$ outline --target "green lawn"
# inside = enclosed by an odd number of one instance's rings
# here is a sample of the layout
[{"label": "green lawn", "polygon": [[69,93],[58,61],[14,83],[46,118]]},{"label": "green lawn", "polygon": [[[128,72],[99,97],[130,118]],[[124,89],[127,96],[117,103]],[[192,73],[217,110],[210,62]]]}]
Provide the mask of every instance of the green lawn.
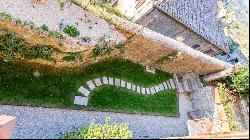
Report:
[{"label": "green lawn", "polygon": [[[110,76],[123,79],[129,82],[132,82],[142,86],[148,86],[157,84],[167,80],[172,77],[170,74],[157,70],[155,74],[145,72],[143,67],[139,65],[126,60],[113,59],[97,63],[86,68],[66,68],[60,69],[47,66],[37,65],[20,62],[4,62],[0,60],[0,104],[6,104],[25,105],[36,106],[51,107],[64,108],[81,109],[108,110],[126,112],[135,112],[151,114],[176,115],[178,111],[177,107],[178,105],[176,99],[176,91],[169,91],[169,93],[161,93],[156,95],[144,96],[135,94],[124,90],[126,89],[118,89],[114,87],[105,87],[95,90],[91,96],[90,104],[87,108],[85,107],[74,105],[73,102],[75,95],[81,95],[77,92],[80,86],[85,84],[86,81],[99,77],[106,76]],[[36,69],[39,71],[41,76],[35,78],[33,74]]]}]

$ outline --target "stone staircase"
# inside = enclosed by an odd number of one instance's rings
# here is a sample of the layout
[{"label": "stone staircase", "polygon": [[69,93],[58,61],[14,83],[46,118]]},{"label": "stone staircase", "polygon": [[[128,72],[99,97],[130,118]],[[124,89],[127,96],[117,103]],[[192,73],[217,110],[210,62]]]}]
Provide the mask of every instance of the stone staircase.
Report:
[{"label": "stone staircase", "polygon": [[179,93],[190,92],[196,91],[197,90],[201,88],[203,88],[203,86],[199,77],[200,76],[193,73],[190,73],[182,76],[177,76],[175,75],[174,77],[177,87],[179,91]]}]

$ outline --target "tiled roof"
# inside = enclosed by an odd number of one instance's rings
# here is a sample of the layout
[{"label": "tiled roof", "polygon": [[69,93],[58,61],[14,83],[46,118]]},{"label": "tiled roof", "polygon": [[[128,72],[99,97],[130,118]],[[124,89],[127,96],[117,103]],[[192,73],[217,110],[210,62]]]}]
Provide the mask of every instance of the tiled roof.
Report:
[{"label": "tiled roof", "polygon": [[167,0],[169,1],[164,1],[156,4],[156,7],[160,10],[164,12],[183,24],[185,25],[195,32],[203,37],[207,40],[223,50],[228,50],[227,42],[227,40],[222,27],[221,26],[218,19],[217,18],[218,0]]}]

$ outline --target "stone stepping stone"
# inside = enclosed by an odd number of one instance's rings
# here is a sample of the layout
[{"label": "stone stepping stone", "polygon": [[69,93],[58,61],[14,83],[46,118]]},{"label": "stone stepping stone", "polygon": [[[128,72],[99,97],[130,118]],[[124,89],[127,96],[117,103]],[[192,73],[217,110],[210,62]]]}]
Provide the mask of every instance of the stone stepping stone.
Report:
[{"label": "stone stepping stone", "polygon": [[107,84],[111,85],[114,85],[114,79],[110,77],[108,79],[109,83]]},{"label": "stone stepping stone", "polygon": [[137,86],[137,91],[136,89],[137,93],[141,93],[141,89],[140,86]]},{"label": "stone stepping stone", "polygon": [[103,77],[102,80],[103,80],[103,84],[106,84],[104,85],[108,84],[108,78],[107,77]]},{"label": "stone stepping stone", "polygon": [[141,92],[142,94],[146,94],[146,89],[143,87],[141,87]]},{"label": "stone stepping stone", "polygon": [[91,80],[87,82],[87,84],[90,90],[92,90],[96,88],[92,80]]},{"label": "stone stepping stone", "polygon": [[155,89],[156,88],[152,87],[150,89],[151,94],[152,94],[156,93]]},{"label": "stone stepping stone", "polygon": [[173,79],[170,79],[169,81],[172,88],[173,89],[175,89],[176,88],[174,83]]},{"label": "stone stepping stone", "polygon": [[160,87],[158,85],[154,87],[156,92],[159,92],[160,91]]},{"label": "stone stepping stone", "polygon": [[124,87],[125,89],[126,85],[126,81],[122,80],[121,81],[121,87]]},{"label": "stone stepping stone", "polygon": [[164,88],[163,84],[160,84],[158,85],[161,91],[165,90],[164,89]]},{"label": "stone stepping stone", "polygon": [[127,88],[128,89],[132,89],[132,87],[131,83],[127,83],[126,89]]},{"label": "stone stepping stone", "polygon": [[165,89],[169,89],[165,81],[163,84]]},{"label": "stone stepping stone", "polygon": [[146,94],[151,94],[150,89],[148,88],[146,88]]},{"label": "stone stepping stone", "polygon": [[169,89],[173,89],[172,88],[170,84],[170,81],[167,81],[167,85]]},{"label": "stone stepping stone", "polygon": [[121,81],[120,79],[115,78],[115,85],[119,87],[120,87]]},{"label": "stone stepping stone", "polygon": [[78,91],[79,92],[83,94],[83,95],[87,97],[88,95],[89,97],[90,91],[85,88],[82,86],[81,86]]},{"label": "stone stepping stone", "polygon": [[74,104],[78,105],[82,105],[87,106],[88,102],[88,98],[79,96],[75,96],[74,103]]},{"label": "stone stepping stone", "polygon": [[99,78],[95,79],[94,78],[95,84],[97,87],[98,87],[102,85],[101,79]]},{"label": "stone stepping stone", "polygon": [[132,90],[135,91],[136,91],[136,85],[132,85]]}]

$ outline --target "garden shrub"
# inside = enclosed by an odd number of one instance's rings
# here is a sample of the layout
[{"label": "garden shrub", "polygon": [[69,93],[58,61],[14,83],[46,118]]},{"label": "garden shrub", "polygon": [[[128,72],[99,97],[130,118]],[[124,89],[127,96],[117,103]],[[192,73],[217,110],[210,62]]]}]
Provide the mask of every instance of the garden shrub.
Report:
[{"label": "garden shrub", "polygon": [[0,15],[3,19],[1,20],[3,21],[7,21],[8,22],[12,21],[12,17],[9,13],[1,12]]},{"label": "garden shrub", "polygon": [[246,66],[242,69],[233,75],[232,79],[233,83],[233,87],[238,90],[241,95],[248,95],[249,91],[249,65]]},{"label": "garden shrub", "polygon": [[49,27],[47,25],[43,24],[40,28],[41,29],[44,31],[49,31]]},{"label": "garden shrub", "polygon": [[110,124],[110,119],[108,118],[106,118],[106,122],[104,125],[98,124],[96,124],[92,121],[89,127],[87,127],[83,126],[83,127],[72,132],[65,133],[61,138],[64,139],[132,139],[132,131],[129,130],[128,124]]},{"label": "garden shrub", "polygon": [[75,61],[76,59],[76,57],[72,55],[67,56],[63,57],[63,60],[69,62]]},{"label": "garden shrub", "polygon": [[41,58],[45,59],[50,61],[53,60],[52,56],[51,56],[53,52],[53,48],[51,46],[47,45],[44,45],[39,44],[32,46],[30,49],[25,52],[25,57],[32,59]]},{"label": "garden shrub", "polygon": [[110,54],[112,50],[113,49],[107,46],[101,45],[95,45],[95,48],[93,50],[94,57],[101,56],[108,54]]},{"label": "garden shrub", "polygon": [[4,61],[8,61],[15,56],[22,53],[26,48],[26,43],[27,45],[26,41],[21,38],[17,37],[15,34],[11,33],[9,33],[2,35],[0,38],[0,51],[4,52]]},{"label": "garden shrub", "polygon": [[68,25],[64,28],[63,32],[68,35],[72,37],[76,37],[80,35],[80,31],[74,26],[72,25]]},{"label": "garden shrub", "polygon": [[121,49],[125,49],[126,48],[125,44],[119,44],[114,46],[116,47],[114,48]]},{"label": "garden shrub", "polygon": [[229,125],[231,131],[238,131],[238,125],[235,119],[234,115],[233,104],[232,100],[229,95],[229,91],[226,86],[226,84],[219,83],[217,86],[221,101],[224,107],[225,113],[227,117]]}]

